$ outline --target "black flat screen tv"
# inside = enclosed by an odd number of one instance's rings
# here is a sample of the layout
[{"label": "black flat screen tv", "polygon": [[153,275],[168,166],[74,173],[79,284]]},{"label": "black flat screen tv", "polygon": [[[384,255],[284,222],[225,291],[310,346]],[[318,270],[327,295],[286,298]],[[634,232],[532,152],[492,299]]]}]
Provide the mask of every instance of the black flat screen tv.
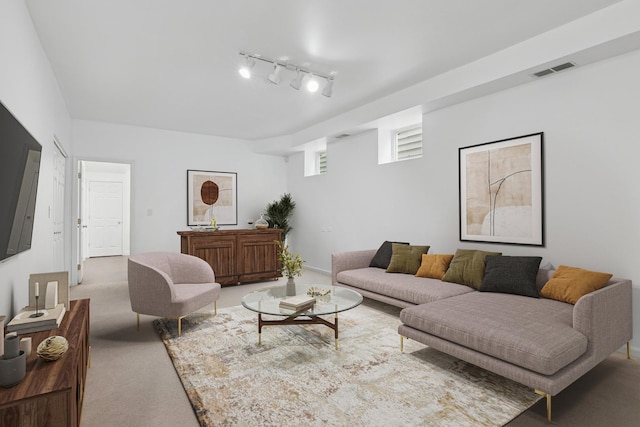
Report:
[{"label": "black flat screen tv", "polygon": [[37,190],[42,146],[35,139],[8,110],[0,101],[0,261],[31,248]]}]

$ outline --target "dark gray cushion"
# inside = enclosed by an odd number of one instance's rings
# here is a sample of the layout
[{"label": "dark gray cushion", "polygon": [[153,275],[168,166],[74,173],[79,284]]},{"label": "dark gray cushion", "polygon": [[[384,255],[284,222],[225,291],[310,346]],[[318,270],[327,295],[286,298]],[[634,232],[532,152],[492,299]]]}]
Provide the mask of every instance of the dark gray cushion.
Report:
[{"label": "dark gray cushion", "polygon": [[491,292],[506,293],[538,298],[540,298],[536,284],[536,279],[542,257],[530,256],[487,256],[485,259],[485,273],[479,291],[484,292]]},{"label": "dark gray cushion", "polygon": [[369,265],[370,267],[374,267],[386,269],[388,268],[392,254],[392,243],[408,245],[408,242],[397,242],[385,241],[380,247],[372,259]]}]

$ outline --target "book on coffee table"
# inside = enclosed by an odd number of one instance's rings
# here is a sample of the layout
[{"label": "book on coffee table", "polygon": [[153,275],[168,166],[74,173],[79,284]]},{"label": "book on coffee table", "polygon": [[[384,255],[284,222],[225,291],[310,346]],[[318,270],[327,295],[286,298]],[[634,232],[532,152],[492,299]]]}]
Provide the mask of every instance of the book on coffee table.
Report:
[{"label": "book on coffee table", "polygon": [[311,297],[307,295],[297,295],[281,300],[278,307],[297,311],[305,308],[309,308],[314,305],[316,301],[314,297]]}]

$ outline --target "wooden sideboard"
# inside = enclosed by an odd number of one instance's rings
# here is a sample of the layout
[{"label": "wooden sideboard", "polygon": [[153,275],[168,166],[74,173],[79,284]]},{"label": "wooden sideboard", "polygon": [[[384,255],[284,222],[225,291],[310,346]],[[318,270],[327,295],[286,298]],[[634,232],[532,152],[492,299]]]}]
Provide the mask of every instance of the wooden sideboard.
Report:
[{"label": "wooden sideboard", "polygon": [[[31,427],[63,427],[80,425],[85,383],[90,354],[89,336],[90,332],[89,299],[72,300],[59,329],[20,335],[20,337],[32,337],[32,351],[26,362],[26,375],[20,383],[11,388],[0,388],[0,426]],[[48,337],[58,335],[65,337],[69,343],[69,350],[57,361],[46,361],[38,358],[36,352],[38,344]]]},{"label": "wooden sideboard", "polygon": [[207,262],[212,267],[217,282],[223,285],[232,285],[263,280],[276,279],[281,276],[281,270],[279,258],[279,249],[276,242],[281,240],[282,230],[278,229],[254,230],[227,230],[205,231],[179,231],[181,242],[181,252],[199,257]]}]

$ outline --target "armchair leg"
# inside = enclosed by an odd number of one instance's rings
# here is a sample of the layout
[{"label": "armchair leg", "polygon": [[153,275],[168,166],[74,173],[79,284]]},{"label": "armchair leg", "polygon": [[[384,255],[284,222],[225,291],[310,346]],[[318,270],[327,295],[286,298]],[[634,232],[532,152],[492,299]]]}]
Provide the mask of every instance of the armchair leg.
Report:
[{"label": "armchair leg", "polygon": [[627,352],[627,359],[631,360],[630,346],[630,342],[629,340],[626,344]]},{"label": "armchair leg", "polygon": [[140,328],[140,317],[139,313],[136,313],[137,317],[137,332],[139,332]]},{"label": "armchair leg", "polygon": [[214,301],[214,316],[218,315],[217,314],[217,301]]},{"label": "armchair leg", "polygon": [[539,395],[543,396],[546,398],[546,402],[547,422],[551,423],[552,414],[551,409],[552,408],[551,403],[551,395],[547,393],[543,392],[539,390],[535,390],[535,393]]},{"label": "armchair leg", "polygon": [[182,336],[181,335],[181,321],[184,316],[182,317],[178,317],[177,321],[178,331],[178,337]]}]

